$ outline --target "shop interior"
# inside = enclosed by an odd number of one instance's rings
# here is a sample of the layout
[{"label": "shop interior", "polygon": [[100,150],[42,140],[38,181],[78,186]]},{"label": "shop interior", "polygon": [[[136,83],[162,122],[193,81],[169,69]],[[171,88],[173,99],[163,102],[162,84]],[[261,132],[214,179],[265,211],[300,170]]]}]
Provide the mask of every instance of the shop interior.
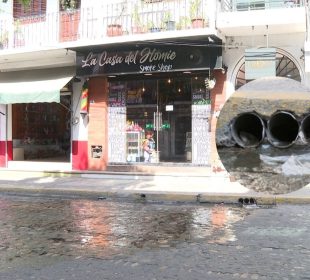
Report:
[{"label": "shop interior", "polygon": [[13,150],[13,160],[18,161],[33,161],[66,162],[70,162],[71,144],[71,109],[71,94],[66,88],[61,92],[60,103],[38,103],[16,104],[12,104],[12,128]]},{"label": "shop interior", "polygon": [[185,77],[183,75],[163,78],[152,78],[140,80],[129,80],[117,83],[126,83],[127,95],[126,101],[127,123],[127,162],[143,162],[143,157],[142,142],[145,137],[145,132],[150,131],[154,133],[154,138],[156,145],[156,154],[153,159],[153,163],[164,162],[173,162],[180,163],[191,162],[191,142],[192,120],[192,92],[198,89],[205,91],[204,76],[193,76]]}]

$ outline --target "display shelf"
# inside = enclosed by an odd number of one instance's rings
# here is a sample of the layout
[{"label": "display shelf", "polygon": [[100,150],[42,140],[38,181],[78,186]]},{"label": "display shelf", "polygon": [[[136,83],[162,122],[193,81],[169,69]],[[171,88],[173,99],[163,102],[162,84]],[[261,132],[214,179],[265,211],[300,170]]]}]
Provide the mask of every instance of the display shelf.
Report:
[{"label": "display shelf", "polygon": [[144,138],[144,132],[142,131],[128,131],[126,132],[127,146],[127,162],[138,162],[142,161],[143,158],[142,141]]}]

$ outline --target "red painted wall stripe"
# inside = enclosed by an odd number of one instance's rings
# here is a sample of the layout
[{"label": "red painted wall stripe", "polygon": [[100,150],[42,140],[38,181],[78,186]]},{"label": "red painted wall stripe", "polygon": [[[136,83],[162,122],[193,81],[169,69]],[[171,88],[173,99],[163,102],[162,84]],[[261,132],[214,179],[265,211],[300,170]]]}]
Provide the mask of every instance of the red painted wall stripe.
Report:
[{"label": "red painted wall stripe", "polygon": [[7,142],[7,159],[8,161],[13,160],[13,142],[14,141],[10,140],[8,141]]},{"label": "red painted wall stripe", "polygon": [[0,141],[0,167],[6,167],[6,141]]},{"label": "red painted wall stripe", "polygon": [[88,141],[72,141],[72,169],[75,170],[87,170],[88,168]]}]

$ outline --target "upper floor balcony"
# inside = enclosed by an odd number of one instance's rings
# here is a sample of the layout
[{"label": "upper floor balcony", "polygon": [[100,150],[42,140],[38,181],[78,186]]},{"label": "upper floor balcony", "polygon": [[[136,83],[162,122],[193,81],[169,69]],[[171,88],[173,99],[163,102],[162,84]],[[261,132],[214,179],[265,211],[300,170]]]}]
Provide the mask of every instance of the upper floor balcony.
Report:
[{"label": "upper floor balcony", "polygon": [[79,4],[76,8],[60,9],[60,1],[51,0],[46,0],[46,10],[26,16],[13,17],[13,11],[1,12],[4,4],[0,2],[0,54],[6,55],[40,50],[63,49],[82,46],[132,42],[138,42],[146,40],[171,40],[178,38],[186,38],[199,36],[214,35],[222,39],[226,36],[248,36],[265,34],[306,32],[306,18],[308,14],[305,0],[114,0],[112,4],[105,0],[76,0]]},{"label": "upper floor balcony", "polygon": [[217,23],[216,27],[226,36],[244,36],[261,35],[306,32],[306,17],[308,17],[307,6],[305,0],[222,0],[219,5],[217,16]]},{"label": "upper floor balcony", "polygon": [[[59,9],[54,4],[55,11],[48,8],[45,12],[25,17],[14,18],[7,16],[0,19],[0,49],[3,54],[20,50],[34,50],[58,48],[67,48],[80,46],[148,40],[156,40],[169,38],[186,37],[206,35],[216,35],[215,18],[216,2],[212,0],[120,0],[114,0],[112,4],[107,1],[88,1],[82,0],[77,8]],[[53,5],[55,0],[51,1],[47,0],[47,7]]]}]

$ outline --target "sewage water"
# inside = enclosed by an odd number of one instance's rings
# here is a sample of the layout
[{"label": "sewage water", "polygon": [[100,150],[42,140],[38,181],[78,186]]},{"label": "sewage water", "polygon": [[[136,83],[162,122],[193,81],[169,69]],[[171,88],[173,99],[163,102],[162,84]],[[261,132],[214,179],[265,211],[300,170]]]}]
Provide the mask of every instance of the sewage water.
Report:
[{"label": "sewage water", "polygon": [[42,256],[84,258],[82,257],[107,258],[117,255],[127,255],[134,251],[144,249],[171,248],[185,242],[221,243],[233,242],[236,238],[234,231],[234,224],[248,215],[248,210],[237,206],[217,205],[182,204],[141,203],[122,201],[71,199],[61,199],[38,197],[0,196],[0,268],[21,262],[30,261]]},{"label": "sewage water", "polygon": [[218,154],[226,170],[240,183],[244,186],[257,192],[260,192],[272,194],[283,194],[292,192],[304,187],[310,183],[310,147],[306,146],[300,146],[296,145],[286,149],[282,149],[276,148],[269,144],[265,144],[255,148],[247,148],[245,149],[237,147],[218,147]]}]

